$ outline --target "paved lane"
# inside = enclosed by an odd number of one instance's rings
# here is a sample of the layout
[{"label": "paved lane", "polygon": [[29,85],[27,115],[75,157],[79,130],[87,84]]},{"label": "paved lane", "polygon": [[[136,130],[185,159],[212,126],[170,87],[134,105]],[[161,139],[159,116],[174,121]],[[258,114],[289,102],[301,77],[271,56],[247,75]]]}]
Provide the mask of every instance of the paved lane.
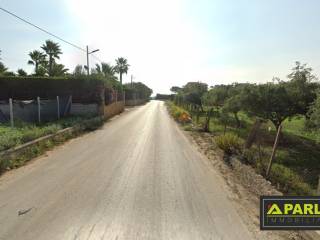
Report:
[{"label": "paved lane", "polygon": [[[110,121],[101,129],[71,141],[24,167],[6,174],[0,178],[0,239],[12,240],[19,239],[23,240],[88,239],[104,239],[108,240],[133,239],[242,239],[249,240],[251,237],[227,196],[223,180],[197,151],[169,117],[162,102],[153,101],[144,106],[133,109]],[[30,210],[21,216],[17,215],[20,210]]]}]

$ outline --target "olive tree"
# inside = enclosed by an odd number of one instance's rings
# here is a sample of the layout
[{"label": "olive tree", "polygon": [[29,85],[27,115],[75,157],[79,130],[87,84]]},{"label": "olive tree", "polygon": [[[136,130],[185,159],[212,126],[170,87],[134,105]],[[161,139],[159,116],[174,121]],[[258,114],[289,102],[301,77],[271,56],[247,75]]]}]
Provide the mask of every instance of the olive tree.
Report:
[{"label": "olive tree", "polygon": [[222,109],[223,112],[226,113],[232,113],[236,122],[236,127],[239,128],[241,127],[241,122],[238,116],[239,111],[243,110],[242,109],[242,98],[240,94],[239,94],[231,97],[226,100],[224,105]]},{"label": "olive tree", "polygon": [[289,81],[287,85],[287,91],[290,92],[291,98],[294,99],[291,107],[295,108],[296,113],[308,117],[308,112],[311,105],[316,99],[316,93],[319,86],[317,77],[312,73],[312,69],[305,64],[301,64],[300,62],[296,62],[296,64],[292,71],[288,76]]},{"label": "olive tree", "polygon": [[266,120],[270,120],[274,125],[278,130],[278,128],[284,120],[297,114],[297,112],[294,106],[294,98],[290,94],[290,93],[287,89],[287,83],[281,81],[278,83],[270,83],[258,85],[253,85],[244,89],[242,93],[242,103],[244,108],[249,114]]},{"label": "olive tree", "polygon": [[320,129],[320,90],[317,95],[317,97],[315,101],[311,107],[309,111],[310,120],[313,124],[315,128]]},{"label": "olive tree", "polygon": [[[294,97],[288,89],[288,83],[281,81],[277,83],[274,82],[260,85],[254,85],[245,89],[243,92],[243,102],[244,107],[248,112],[250,114],[265,120],[269,120],[273,123],[277,130],[277,134],[271,156],[269,164],[266,172],[266,176],[268,176],[270,172],[273,161],[276,153],[279,137],[281,133],[281,125],[283,121],[299,113],[295,107],[296,101]],[[253,130],[250,134],[247,140],[246,146],[251,146],[252,142],[251,140],[255,137],[261,123],[257,122],[255,123]]]},{"label": "olive tree", "polygon": [[203,131],[208,132],[210,128],[210,121],[214,110],[217,110],[223,106],[224,102],[228,97],[228,86],[224,85],[218,85],[220,86],[215,86],[203,95],[202,100],[204,105],[208,108],[205,120],[203,127]]},{"label": "olive tree", "polygon": [[200,110],[203,111],[203,105],[202,96],[206,93],[208,89],[208,85],[206,83],[196,82],[189,82],[178,92],[177,96],[177,100],[182,100],[182,103],[186,106],[184,107],[188,108],[191,113],[195,111],[196,112],[197,120],[198,122],[200,111]]}]

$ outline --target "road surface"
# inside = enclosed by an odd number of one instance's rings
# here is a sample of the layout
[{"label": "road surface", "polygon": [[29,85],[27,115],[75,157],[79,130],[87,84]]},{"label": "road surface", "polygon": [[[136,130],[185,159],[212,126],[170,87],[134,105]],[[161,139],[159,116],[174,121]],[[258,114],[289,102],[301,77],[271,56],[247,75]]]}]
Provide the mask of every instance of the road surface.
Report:
[{"label": "road surface", "polygon": [[243,239],[248,240],[253,239],[235,209],[234,204],[228,197],[222,177],[213,169],[208,162],[194,147],[169,116],[163,102],[153,101],[146,105],[132,109],[106,124],[103,128],[73,140],[22,168],[7,173],[0,178],[0,239],[13,240],[97,239],[115,240],[128,239],[191,239]]}]

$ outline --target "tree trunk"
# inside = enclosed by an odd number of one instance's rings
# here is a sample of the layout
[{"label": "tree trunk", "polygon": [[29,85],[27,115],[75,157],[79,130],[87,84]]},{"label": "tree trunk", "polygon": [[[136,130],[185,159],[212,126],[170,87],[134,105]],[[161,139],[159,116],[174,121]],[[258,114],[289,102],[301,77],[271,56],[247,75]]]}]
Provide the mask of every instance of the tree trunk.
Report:
[{"label": "tree trunk", "polygon": [[199,124],[200,110],[198,106],[197,108],[196,119],[196,123]]},{"label": "tree trunk", "polygon": [[241,123],[238,117],[237,112],[234,112],[234,116],[236,121],[237,126],[235,127],[240,128],[241,127]]},{"label": "tree trunk", "polygon": [[276,152],[278,145],[280,135],[282,126],[280,124],[277,128],[277,134],[275,139],[273,148],[272,153],[270,158],[268,167],[266,173],[266,174],[267,179],[269,175],[271,170],[272,164],[273,163]]},{"label": "tree trunk", "polygon": [[260,128],[262,124],[262,121],[260,119],[256,119],[256,120],[247,138],[244,148],[247,149],[251,148],[251,147],[254,142],[256,138]]},{"label": "tree trunk", "polygon": [[318,184],[317,191],[317,195],[320,195],[320,174],[318,177]]},{"label": "tree trunk", "polygon": [[52,76],[52,69],[53,59],[51,55],[49,57],[49,76]]},{"label": "tree trunk", "polygon": [[206,120],[205,118],[205,123],[203,129],[203,131],[208,132],[209,132],[210,126],[210,121],[213,109],[211,108],[207,113]]},{"label": "tree trunk", "polygon": [[120,83],[122,87],[122,72],[120,72]]},{"label": "tree trunk", "polygon": [[38,72],[38,64],[39,63],[35,62],[35,73],[37,76]]}]

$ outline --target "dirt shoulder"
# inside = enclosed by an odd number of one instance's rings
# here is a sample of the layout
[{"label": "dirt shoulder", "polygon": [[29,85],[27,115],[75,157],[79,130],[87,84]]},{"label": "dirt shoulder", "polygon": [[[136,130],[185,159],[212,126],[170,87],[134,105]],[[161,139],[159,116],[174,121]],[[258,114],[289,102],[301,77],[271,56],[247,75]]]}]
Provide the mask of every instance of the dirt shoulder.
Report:
[{"label": "dirt shoulder", "polygon": [[282,193],[276,190],[274,186],[260,175],[255,172],[253,168],[240,162],[237,158],[232,158],[229,163],[223,160],[223,154],[221,150],[217,148],[213,140],[213,134],[194,131],[184,131],[184,132],[192,142],[196,145],[200,152],[207,156],[214,169],[218,170],[218,171],[225,180],[227,184],[230,198],[234,203],[240,216],[242,216],[243,220],[255,237],[256,239],[263,240],[282,240],[286,239],[295,240],[309,239],[304,236],[306,234],[296,231],[260,231],[259,208],[260,195],[282,195]]}]

